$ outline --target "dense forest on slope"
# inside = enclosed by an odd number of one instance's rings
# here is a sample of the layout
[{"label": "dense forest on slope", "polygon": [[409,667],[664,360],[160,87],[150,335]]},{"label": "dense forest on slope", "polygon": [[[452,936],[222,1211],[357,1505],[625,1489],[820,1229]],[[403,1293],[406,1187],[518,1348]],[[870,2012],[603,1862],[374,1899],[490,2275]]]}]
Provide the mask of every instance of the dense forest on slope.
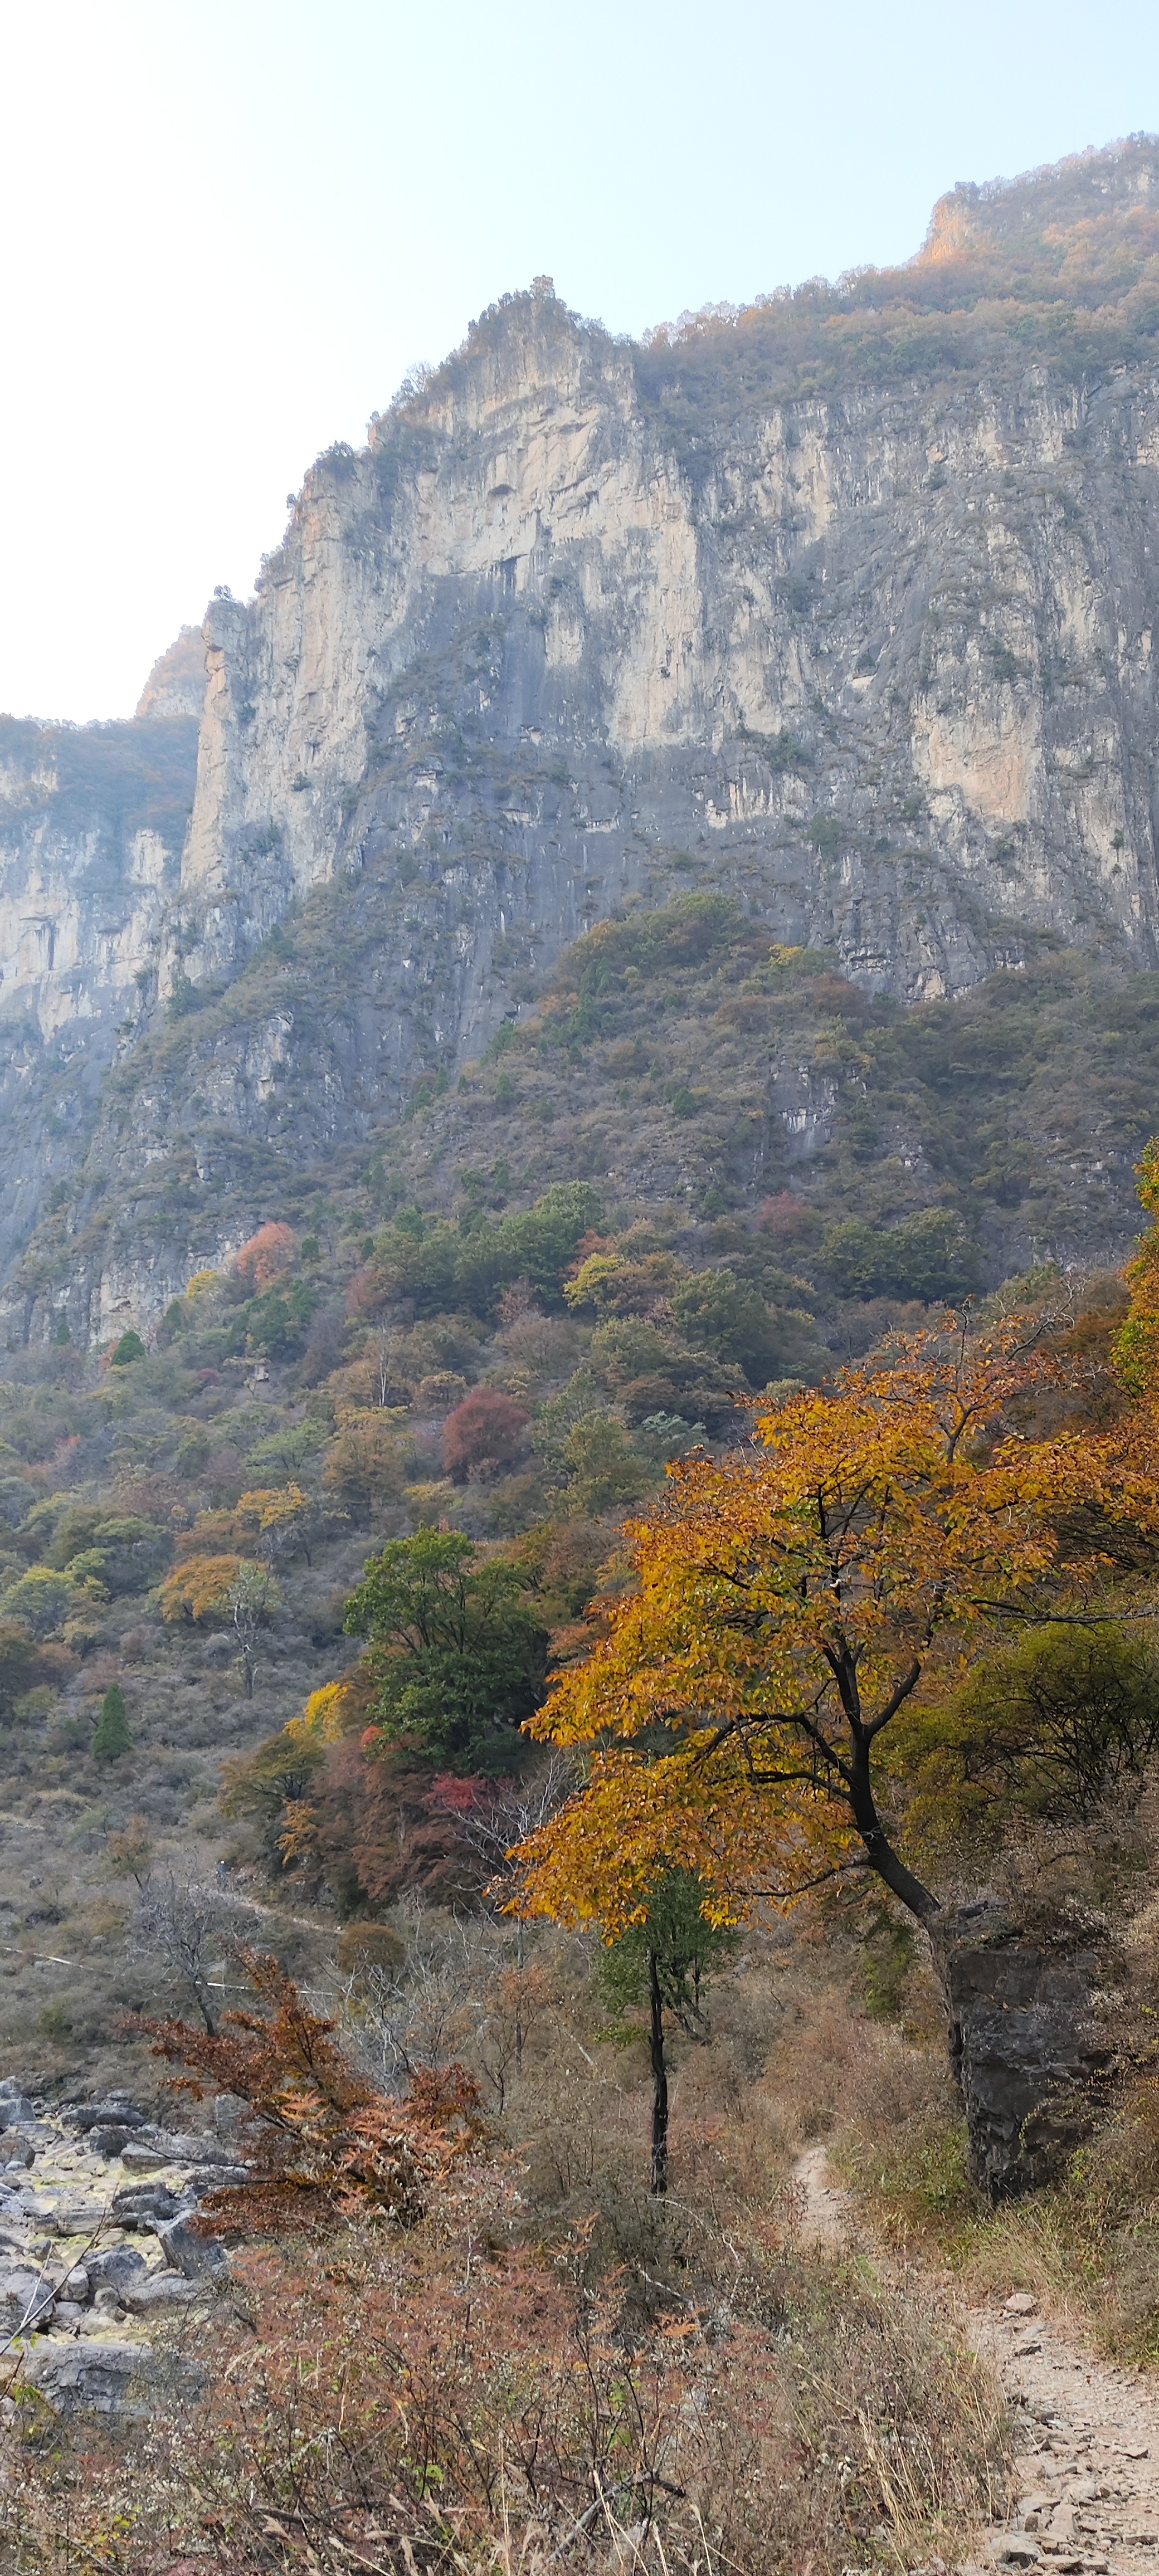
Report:
[{"label": "dense forest on slope", "polygon": [[1075,379],[1090,369],[1124,364],[1153,355],[1159,330],[1159,208],[1153,203],[1149,139],[1139,135],[1102,154],[1077,158],[1011,183],[960,186],[938,203],[923,250],[902,267],[855,269],[835,285],[818,279],[742,308],[711,306],[649,333],[637,362],[641,385],[664,410],[674,441],[695,451],[698,433],[753,402],[830,392],[853,381],[882,386],[918,375],[1000,374],[1035,363]]},{"label": "dense forest on slope", "polygon": [[[545,981],[530,1016],[504,1025],[483,1062],[419,1087],[402,1122],[325,1174],[267,1156],[255,1242],[172,1304],[149,1353],[136,1336],[91,1355],[72,1344],[64,1308],[49,1347],[11,1360],[3,1393],[0,1569],[10,1861],[24,1880],[31,1833],[50,1863],[68,1959],[109,1916],[107,1842],[141,1814],[154,1841],[226,1834],[214,1808],[220,1756],[278,1733],[358,1652],[341,1624],[368,1547],[441,1522],[511,1563],[557,1653],[572,1652],[585,1599],[616,1553],[622,1512],[659,1489],[668,1457],[746,1439],[753,1396],[810,1381],[946,1300],[991,1288],[1013,1270],[1114,1269],[1138,1224],[1132,1166],[1159,1114],[1157,979],[1041,944],[1025,971],[994,976],[966,998],[910,1013],[857,992],[823,956],[778,948],[733,902],[693,890],[593,930]],[[436,1874],[447,1865],[447,1837],[422,1807],[432,1770],[399,1777],[354,1759],[349,1743],[328,1753],[317,1840],[304,1875],[344,1913],[386,1900],[412,1865]],[[304,1793],[292,1739],[269,1757],[237,1855],[275,1868],[285,1800]],[[41,1913],[11,1882],[7,2028],[12,2038],[39,2012]],[[53,1971],[49,2024],[71,2050],[108,2024],[101,1978]],[[134,1751],[109,1768],[91,1750],[104,1690],[125,1684]],[[269,1573],[246,1669],[229,1594],[240,1562]],[[153,1173],[159,1222],[177,1223],[196,1183]],[[122,1994],[134,1979],[114,1944],[108,1958]],[[250,972],[293,973],[281,955]]]},{"label": "dense forest on slope", "polygon": [[[371,1230],[404,1202],[446,1216],[524,1205],[556,1180],[590,1178],[607,1210],[646,1215],[687,1239],[694,1262],[725,1261],[783,1302],[823,1306],[835,1331],[859,1339],[875,1320],[857,1311],[873,1297],[926,1299],[997,1281],[1042,1259],[1114,1266],[1135,1233],[1133,1165],[1159,1118],[1159,982],[1111,953],[1090,958],[1044,936],[1025,944],[1018,969],[987,977],[969,995],[909,1010],[859,991],[822,953],[783,948],[710,876],[707,885],[597,927],[545,978],[524,978],[521,1012],[501,1027],[483,1060],[453,1076],[437,1046],[391,1122],[324,1154],[318,1076],[360,1011],[359,983],[376,981],[381,904],[369,892],[332,937],[333,892],[314,900],[222,994],[179,995],[167,1022],[105,1086],[103,1127],[131,1137],[138,1096],[185,1091],[184,1128],[111,1205],[95,1175],[78,1206],[65,1192],[22,1259],[17,1285],[53,1313],[82,1258],[156,1240],[187,1243],[191,1270],[206,1239],[272,1218],[304,1223],[319,1192]],[[318,1041],[285,1081],[271,1080],[261,1140],[215,1124],[206,1095],[216,1054],[279,1011]],[[424,900],[407,890],[411,934],[438,958],[444,904],[437,887]],[[776,1288],[778,1262],[799,1284]]]}]

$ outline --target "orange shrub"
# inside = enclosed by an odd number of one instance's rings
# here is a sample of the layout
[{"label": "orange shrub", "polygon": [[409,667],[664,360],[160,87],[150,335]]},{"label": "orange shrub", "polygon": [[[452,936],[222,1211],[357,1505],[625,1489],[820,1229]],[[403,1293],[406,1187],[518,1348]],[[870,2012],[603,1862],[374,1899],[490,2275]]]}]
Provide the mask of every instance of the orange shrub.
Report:
[{"label": "orange shrub", "polygon": [[233,1257],[233,1268],[253,1289],[261,1290],[289,1266],[293,1258],[296,1240],[292,1229],[284,1222],[274,1221],[262,1226]]},{"label": "orange shrub", "polygon": [[471,1472],[498,1471],[513,1464],[522,1450],[529,1414],[510,1396],[493,1390],[477,1387],[448,1415],[443,1434],[443,1465],[456,1483],[464,1483]]}]

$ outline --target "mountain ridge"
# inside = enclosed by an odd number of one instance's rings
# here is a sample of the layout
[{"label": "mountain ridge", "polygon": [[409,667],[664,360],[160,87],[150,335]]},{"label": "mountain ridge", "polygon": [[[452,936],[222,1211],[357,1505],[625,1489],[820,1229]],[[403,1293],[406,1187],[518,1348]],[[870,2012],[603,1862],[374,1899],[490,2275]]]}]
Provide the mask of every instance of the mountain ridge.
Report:
[{"label": "mountain ridge", "polygon": [[[693,879],[761,924],[774,943],[824,952],[854,988],[925,1006],[1026,966],[1035,940],[1151,972],[1159,943],[1153,647],[1159,550],[1159,143],[1135,138],[1006,185],[950,191],[912,263],[693,317],[631,345],[568,313],[547,278],[488,310],[456,353],[372,422],[366,448],[333,447],[312,466],[250,602],[215,597],[203,628],[207,675],[188,830],[165,840],[154,901],[128,900],[136,866],[122,833],[118,941],[93,920],[85,959],[39,980],[29,969],[4,1008],[10,1078],[6,1333],[17,1345],[47,1333],[62,1305],[83,1339],[154,1321],[196,1268],[246,1238],[270,1191],[309,1166],[378,1153],[423,1086],[456,1080],[506,1022],[521,1023],[564,950],[601,918],[670,900]],[[187,629],[149,677],[139,725],[188,724],[197,650]],[[8,811],[3,877],[27,911],[29,849],[50,834],[50,797],[32,822]],[[81,877],[93,834],[77,819],[62,872]],[[49,947],[67,899],[36,882]],[[37,1163],[59,1201],[45,1226]],[[69,1073],[80,1040],[92,1076]]]}]

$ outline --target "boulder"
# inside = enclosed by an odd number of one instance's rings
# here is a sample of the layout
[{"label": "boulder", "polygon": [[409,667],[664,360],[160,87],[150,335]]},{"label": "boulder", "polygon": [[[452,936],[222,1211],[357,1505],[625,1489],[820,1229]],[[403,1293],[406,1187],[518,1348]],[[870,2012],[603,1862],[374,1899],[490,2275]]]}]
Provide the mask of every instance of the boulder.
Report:
[{"label": "boulder", "polygon": [[[69,2122],[84,2134],[98,2128],[117,2127],[129,2131],[147,2125],[147,2115],[126,2099],[113,2097],[96,2104],[78,2105],[71,2108],[66,2115]],[[0,2117],[3,2117],[6,2105],[0,2096]]]},{"label": "boulder", "polygon": [[137,2182],[119,2189],[113,2196],[109,2213],[113,2223],[132,2230],[151,2230],[156,2221],[170,2219],[179,2213],[179,2201],[164,2183]]},{"label": "boulder", "polygon": [[85,2268],[93,2292],[107,2288],[119,2292],[144,2277],[148,2268],[144,2257],[138,2249],[127,2244],[92,2250],[86,2257]]},{"label": "boulder", "polygon": [[1113,2053],[1096,2024],[1092,2002],[1104,1965],[1094,1947],[1084,1945],[1067,1925],[1019,1925],[996,1901],[985,1899],[945,1914],[929,1927],[948,2012],[950,2053],[966,2111],[971,2173],[976,2183],[995,2201],[1039,2187],[1055,2178],[1092,2125]]},{"label": "boulder", "polygon": [[85,2142],[91,2150],[106,2158],[118,2157],[129,2141],[132,2131],[123,2124],[114,2125],[106,2124],[90,2129]]},{"label": "boulder", "polygon": [[148,2345],[103,2338],[88,2340],[73,2338],[39,2347],[24,2363],[24,2376],[50,2404],[66,2414],[79,2411],[144,2419],[151,2410],[144,2401],[151,2360]]},{"label": "boulder", "polygon": [[27,2324],[31,2332],[37,2324],[45,2325],[51,2315],[54,2299],[54,2285],[42,2272],[29,2266],[11,2265],[0,2271],[0,2334],[7,2337]]},{"label": "boulder", "polygon": [[180,2215],[171,2221],[158,2224],[156,2233],[164,2254],[191,2281],[224,2272],[228,2267],[225,2251],[218,2241],[197,2231],[186,2216]]},{"label": "boulder", "polygon": [[104,2202],[81,2202],[62,2200],[57,2204],[46,2221],[57,2237],[90,2236],[106,2218],[106,2206]]},{"label": "boulder", "polygon": [[163,2310],[188,2304],[196,2296],[196,2284],[180,2272],[158,2271],[125,2286],[120,2295],[123,2308],[134,2316],[145,2316]]},{"label": "boulder", "polygon": [[177,2163],[216,2164],[230,2161],[230,2150],[210,2134],[169,2131],[150,2124],[133,2143],[137,2155],[145,2148],[154,2150],[160,2163]]}]

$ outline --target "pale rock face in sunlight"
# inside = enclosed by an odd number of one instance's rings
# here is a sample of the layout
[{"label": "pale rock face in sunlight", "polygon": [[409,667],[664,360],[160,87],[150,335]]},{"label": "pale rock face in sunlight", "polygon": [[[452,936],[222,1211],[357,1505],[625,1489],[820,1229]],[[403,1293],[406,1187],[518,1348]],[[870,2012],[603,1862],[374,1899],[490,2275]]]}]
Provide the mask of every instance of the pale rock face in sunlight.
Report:
[{"label": "pale rock face in sunlight", "polygon": [[[1159,719],[1151,643],[1159,615],[1159,386],[1143,363],[1066,381],[1017,358],[987,376],[915,374],[829,396],[748,393],[681,408],[681,346],[661,366],[570,315],[544,280],[488,313],[462,351],[373,424],[366,449],[333,448],[312,467],[251,602],[219,595],[154,668],[124,745],[139,767],[175,726],[197,736],[196,771],[157,818],[103,781],[63,796],[51,728],[15,727],[0,781],[1,1082],[10,1105],[5,1264],[85,1152],[116,1191],[188,1142],[209,1187],[205,1131],[246,1144],[278,1133],[279,1102],[297,1104],[288,1151],[316,1160],[396,1118],[433,1049],[450,1074],[528,1003],[535,975],[599,917],[706,881],[757,914],[775,939],[829,950],[852,981],[912,1004],[964,992],[996,967],[1019,968],[1028,932],[1157,961],[1159,906],[1153,815]],[[260,998],[200,1047],[189,1085],[135,1078],[154,1035],[187,1006],[231,988],[297,907],[326,899],[334,938],[376,904],[372,979],[320,1033],[264,979]],[[187,1251],[154,1228],[147,1251],[128,1236],[87,1289],[94,1318],[155,1312],[182,1283]],[[99,1087],[115,1055],[135,1079],[124,1133]]]}]

